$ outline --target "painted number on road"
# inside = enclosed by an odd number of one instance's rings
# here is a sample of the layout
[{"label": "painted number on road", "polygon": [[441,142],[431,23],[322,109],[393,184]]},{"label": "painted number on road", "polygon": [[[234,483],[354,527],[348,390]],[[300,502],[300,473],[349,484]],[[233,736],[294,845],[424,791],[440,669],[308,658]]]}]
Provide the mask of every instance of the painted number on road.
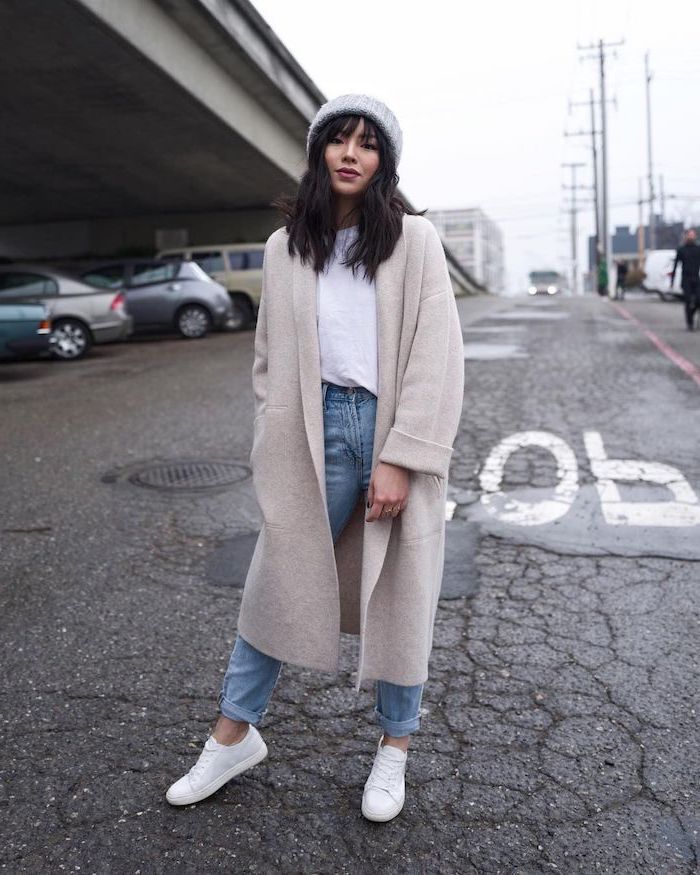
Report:
[{"label": "painted number on road", "polygon": [[[481,502],[489,514],[504,522],[527,526],[540,525],[553,522],[565,515],[575,500],[579,487],[576,457],[570,446],[556,435],[542,431],[527,431],[511,435],[494,447],[484,464],[480,476]],[[584,433],[584,443],[594,477],[604,519],[609,525],[686,527],[700,525],[700,501],[685,477],[678,469],[662,463],[608,458],[600,434],[590,430]],[[513,452],[528,447],[540,447],[550,452],[557,463],[557,484],[547,498],[528,501],[510,495],[501,488],[506,464]],[[672,495],[672,499],[659,501],[623,501],[618,485],[622,482],[643,483],[666,487]]]},{"label": "painted number on road", "polygon": [[[541,431],[528,431],[511,435],[502,441],[492,450],[483,467],[480,478],[480,484],[483,494],[480,500],[492,514],[502,521],[523,525],[536,525],[553,522],[567,513],[576,496],[578,489],[578,470],[575,454],[566,442],[554,435]],[[541,447],[551,452],[557,464],[558,482],[550,498],[534,502],[528,502],[511,497],[500,489],[506,464],[513,452],[527,447]]]}]

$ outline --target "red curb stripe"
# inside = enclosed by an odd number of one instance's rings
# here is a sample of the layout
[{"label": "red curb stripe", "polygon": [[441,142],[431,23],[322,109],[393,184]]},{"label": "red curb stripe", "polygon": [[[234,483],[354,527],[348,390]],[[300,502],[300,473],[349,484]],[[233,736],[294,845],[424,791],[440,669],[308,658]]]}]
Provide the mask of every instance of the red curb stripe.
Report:
[{"label": "red curb stripe", "polygon": [[662,353],[700,386],[700,369],[693,363],[676,351],[662,340],[653,332],[647,328],[635,316],[622,306],[610,300],[611,305],[625,318],[634,323]]}]

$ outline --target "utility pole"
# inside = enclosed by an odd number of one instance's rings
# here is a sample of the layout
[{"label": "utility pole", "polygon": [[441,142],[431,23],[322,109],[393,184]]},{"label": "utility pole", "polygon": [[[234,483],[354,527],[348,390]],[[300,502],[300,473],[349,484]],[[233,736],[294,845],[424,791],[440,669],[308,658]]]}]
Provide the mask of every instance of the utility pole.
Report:
[{"label": "utility pole", "polygon": [[650,85],[652,78],[652,74],[649,68],[649,52],[645,52],[645,75],[646,97],[647,137],[648,167],[648,191],[649,213],[649,246],[650,250],[656,249],[657,244],[656,235],[654,179],[653,174],[652,147],[651,104]]},{"label": "utility pole", "polygon": [[637,233],[638,255],[639,267],[642,271],[644,269],[645,255],[645,233],[643,221],[643,204],[644,204],[642,179],[638,179],[638,228]]},{"label": "utility pole", "polygon": [[594,258],[595,278],[594,285],[597,285],[600,272],[601,246],[600,211],[600,198],[598,172],[598,160],[597,137],[598,133],[595,122],[595,103],[594,90],[590,89],[588,102],[583,103],[571,102],[570,107],[587,105],[590,109],[590,131],[565,132],[565,136],[573,136],[590,135],[591,139],[593,182],[594,228]]},{"label": "utility pole", "polygon": [[665,225],[665,199],[664,184],[663,175],[660,173],[659,180],[660,206],[660,216],[662,225]]},{"label": "utility pole", "polygon": [[570,162],[568,163],[562,163],[561,167],[568,167],[571,171],[571,186],[564,185],[563,188],[571,190],[572,203],[571,204],[571,268],[572,278],[572,294],[578,294],[577,244],[577,209],[576,192],[582,186],[577,186],[576,181],[576,172],[577,168],[586,166],[580,162]]},{"label": "utility pole", "polygon": [[594,203],[595,221],[595,259],[596,281],[599,274],[601,250],[600,247],[600,199],[598,173],[598,160],[596,140],[595,119],[595,102],[593,89],[591,87],[589,95],[590,107],[591,137],[593,176]]},{"label": "utility pole", "polygon": [[605,50],[614,46],[622,45],[625,41],[619,41],[615,43],[605,43],[601,38],[597,45],[579,46],[579,50],[588,51],[597,48],[597,55],[591,56],[597,58],[599,65],[601,125],[601,192],[600,205],[601,217],[602,257],[601,270],[602,280],[609,296],[611,291],[610,282],[610,262],[611,258],[609,228],[608,160],[607,133],[607,109],[605,69]]}]

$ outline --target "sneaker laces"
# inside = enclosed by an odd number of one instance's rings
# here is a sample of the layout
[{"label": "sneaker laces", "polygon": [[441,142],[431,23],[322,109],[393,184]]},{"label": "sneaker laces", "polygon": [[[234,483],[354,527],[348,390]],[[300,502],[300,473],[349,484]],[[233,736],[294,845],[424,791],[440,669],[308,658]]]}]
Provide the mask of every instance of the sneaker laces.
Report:
[{"label": "sneaker laces", "polygon": [[384,754],[383,746],[378,752],[375,758],[374,764],[367,782],[367,790],[374,787],[382,790],[395,789],[400,782],[403,773],[405,761],[396,759],[388,756]]},{"label": "sneaker laces", "polygon": [[189,777],[195,777],[208,765],[212,758],[216,756],[218,750],[214,749],[205,749],[201,753],[196,763],[191,768],[189,772]]}]

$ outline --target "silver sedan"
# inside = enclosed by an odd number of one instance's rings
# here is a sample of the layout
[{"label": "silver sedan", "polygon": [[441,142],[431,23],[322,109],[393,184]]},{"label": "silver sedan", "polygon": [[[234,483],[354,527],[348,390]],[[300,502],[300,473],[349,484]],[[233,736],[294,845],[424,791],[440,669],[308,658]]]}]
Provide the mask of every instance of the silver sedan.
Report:
[{"label": "silver sedan", "polygon": [[110,290],[98,288],[68,274],[40,264],[15,263],[0,266],[0,303],[29,303],[45,305],[52,321],[51,352],[54,357],[64,360],[78,359],[85,355],[92,345],[124,340],[133,332],[133,319],[127,311],[125,295],[120,289]]}]

